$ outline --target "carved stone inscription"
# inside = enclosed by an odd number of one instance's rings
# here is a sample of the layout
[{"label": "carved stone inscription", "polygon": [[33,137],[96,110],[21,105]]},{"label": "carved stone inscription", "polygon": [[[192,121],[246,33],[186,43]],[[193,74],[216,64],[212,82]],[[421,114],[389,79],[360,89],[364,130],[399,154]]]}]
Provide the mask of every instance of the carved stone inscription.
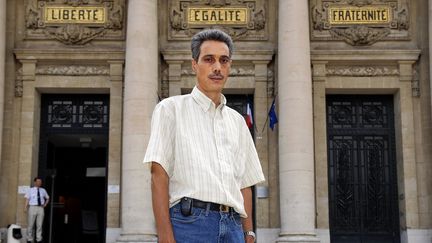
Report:
[{"label": "carved stone inscription", "polygon": [[44,20],[45,24],[59,23],[62,24],[72,23],[87,24],[104,24],[106,21],[106,9],[103,7],[62,7],[48,6],[44,8],[45,16]]},{"label": "carved stone inscription", "polygon": [[382,24],[387,25],[391,22],[392,18],[392,12],[390,6],[375,6],[371,7],[330,7],[328,11],[329,15],[329,22],[331,26],[338,25],[363,24]]},{"label": "carved stone inscription", "polygon": [[248,8],[205,8],[201,7],[197,8],[189,8],[187,21],[189,25],[211,25],[218,24],[227,25],[225,24],[232,25],[246,25],[248,22]]},{"label": "carved stone inscription", "polygon": [[312,40],[342,40],[354,46],[365,45],[371,45],[382,40],[407,40],[409,37],[409,14],[407,0],[311,0],[312,34]]},{"label": "carved stone inscription", "polygon": [[55,39],[67,45],[82,45],[87,43],[94,39],[120,40],[124,38],[125,0],[26,0],[26,39]]},{"label": "carved stone inscription", "polygon": [[225,31],[235,39],[254,40],[267,40],[266,15],[267,1],[261,0],[169,0],[169,15],[168,38],[171,40],[189,40],[191,36],[198,32],[204,28],[218,28]]}]

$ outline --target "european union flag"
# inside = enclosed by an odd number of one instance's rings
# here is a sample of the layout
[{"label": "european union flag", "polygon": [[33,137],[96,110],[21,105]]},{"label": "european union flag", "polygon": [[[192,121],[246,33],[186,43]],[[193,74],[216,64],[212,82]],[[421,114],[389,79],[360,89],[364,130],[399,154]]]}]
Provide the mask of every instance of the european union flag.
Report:
[{"label": "european union flag", "polygon": [[278,123],[277,114],[276,116],[275,98],[272,103],[271,107],[268,114],[269,116],[270,121],[269,124],[270,128],[273,130],[276,123]]}]

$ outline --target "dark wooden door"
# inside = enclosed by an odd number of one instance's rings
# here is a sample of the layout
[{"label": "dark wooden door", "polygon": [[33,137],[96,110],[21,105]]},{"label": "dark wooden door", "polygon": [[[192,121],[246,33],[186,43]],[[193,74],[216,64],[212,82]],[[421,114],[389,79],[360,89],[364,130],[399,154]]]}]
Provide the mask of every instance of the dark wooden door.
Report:
[{"label": "dark wooden door", "polygon": [[333,95],[327,97],[328,174],[329,184],[329,206],[331,243],[400,243],[399,228],[399,219],[396,166],[393,103],[393,96],[351,96]]}]

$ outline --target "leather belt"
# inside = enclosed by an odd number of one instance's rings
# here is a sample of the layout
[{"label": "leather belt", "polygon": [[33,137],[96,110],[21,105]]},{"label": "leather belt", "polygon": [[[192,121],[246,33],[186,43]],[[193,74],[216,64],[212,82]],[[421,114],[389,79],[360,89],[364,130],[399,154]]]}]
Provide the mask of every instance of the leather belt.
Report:
[{"label": "leather belt", "polygon": [[234,212],[234,209],[231,207],[224,205],[210,202],[206,202],[195,199],[190,198],[192,201],[192,206],[195,207],[204,209],[208,209],[207,208],[210,203],[210,210],[215,211],[223,212],[226,213],[230,212]]}]

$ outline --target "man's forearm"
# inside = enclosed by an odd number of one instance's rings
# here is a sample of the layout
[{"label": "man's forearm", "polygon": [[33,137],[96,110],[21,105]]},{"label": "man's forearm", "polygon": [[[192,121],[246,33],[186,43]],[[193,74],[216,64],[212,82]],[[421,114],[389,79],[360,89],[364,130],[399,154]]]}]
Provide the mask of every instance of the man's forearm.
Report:
[{"label": "man's forearm", "polygon": [[49,198],[47,198],[46,197],[45,202],[43,206],[46,207],[49,202]]},{"label": "man's forearm", "polygon": [[153,210],[156,222],[158,236],[161,241],[161,238],[170,239],[174,239],[173,234],[172,227],[169,214],[169,197],[168,190],[169,180],[168,176],[163,168],[157,163],[152,163],[152,181],[151,185],[152,193],[152,200]]},{"label": "man's forearm", "polygon": [[243,197],[244,201],[244,205],[246,213],[249,216],[246,218],[242,218],[242,223],[244,232],[245,231],[253,231],[253,226],[252,199],[252,192],[251,187],[248,187],[241,190]]},{"label": "man's forearm", "polygon": [[29,201],[26,197],[24,208],[24,211],[26,211],[28,207],[29,203]]}]

